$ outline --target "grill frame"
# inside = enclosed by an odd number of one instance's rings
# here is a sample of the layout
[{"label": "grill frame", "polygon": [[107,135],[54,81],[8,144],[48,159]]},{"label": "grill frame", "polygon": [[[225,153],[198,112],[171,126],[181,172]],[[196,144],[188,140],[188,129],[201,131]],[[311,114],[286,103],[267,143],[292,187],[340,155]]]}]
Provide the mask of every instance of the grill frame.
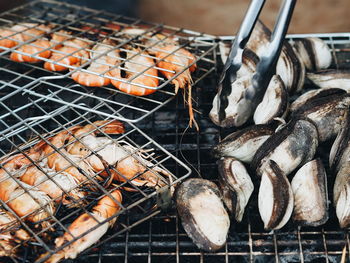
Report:
[{"label": "grill frame", "polygon": [[[159,90],[155,93],[162,93],[162,96],[152,94],[145,97],[127,94],[114,88],[103,87],[96,97],[94,94],[96,89],[84,88],[78,84],[71,87],[72,97],[77,93],[84,99],[104,100],[108,103],[128,112],[133,111],[132,116],[123,116],[127,113],[113,117],[118,119],[136,123],[164,105],[174,98],[175,92],[172,85],[168,85],[178,76],[188,69],[192,65],[196,63],[202,65],[193,75],[193,86],[212,71],[215,65],[214,52],[217,44],[213,36],[188,30],[146,22],[140,20],[78,6],[51,0],[37,0],[0,14],[0,23],[9,25],[14,24],[13,20],[28,21],[39,23],[52,23],[57,26],[47,33],[57,32],[62,28],[72,31],[72,37],[84,39],[84,34],[92,38],[97,35],[89,29],[81,29],[78,25],[87,26],[99,30],[112,31],[105,35],[97,32],[99,40],[89,40],[92,47],[99,41],[109,38],[117,42],[112,50],[122,49],[125,45],[135,44],[142,49],[128,58],[121,58],[123,62],[111,65],[111,68],[124,68],[125,62],[133,63],[131,60],[133,56],[143,56],[141,52],[157,49],[156,45],[164,43],[173,37],[179,39],[180,43],[178,49],[168,52],[168,56],[160,60],[153,55],[148,56],[156,61],[166,61],[167,57],[172,55],[176,57],[175,52],[181,48],[185,48],[197,56],[195,61],[178,72],[170,79],[160,76],[156,77],[162,82],[156,87],[151,87],[136,83],[135,85],[145,88]],[[68,66],[71,70],[67,73],[52,72],[41,68],[41,75],[33,81],[32,85],[42,82],[58,92],[62,89],[51,80],[65,79],[78,71],[89,73],[94,75],[101,76],[126,83],[129,83],[151,67],[147,66],[143,71],[139,72],[128,80],[110,76],[83,68],[93,62],[103,65],[103,62],[97,62],[96,60],[111,50],[108,50],[89,60],[81,66]],[[122,27],[139,27],[146,24],[148,27],[145,33],[136,37],[132,36],[125,40],[120,31],[111,29],[104,25],[109,22]],[[144,44],[135,42],[138,39],[150,39],[146,34],[151,32],[162,33],[165,37],[154,43]],[[24,42],[20,42],[17,46],[0,51],[0,56],[7,58],[7,55],[25,44],[34,46],[33,41],[42,37],[38,36]],[[44,90],[28,90],[30,94],[51,99]],[[53,102],[73,106],[75,105],[68,100],[69,96],[63,96]],[[106,109],[96,112],[107,117],[112,116],[112,112]],[[89,111],[91,107],[80,105],[79,108]],[[145,103],[152,106],[144,109],[140,106]],[[19,18],[18,12],[29,13]],[[50,59],[40,58],[42,61],[54,62]],[[39,58],[35,53],[29,57]],[[20,51],[16,51],[22,55],[27,54]],[[58,61],[53,64],[64,65]],[[38,8],[44,9],[39,13]],[[131,52],[124,48],[125,52]],[[70,89],[64,89],[65,93]],[[92,52],[91,47],[87,50]],[[54,44],[61,44],[61,41]],[[8,37],[0,38],[0,40]]]}]

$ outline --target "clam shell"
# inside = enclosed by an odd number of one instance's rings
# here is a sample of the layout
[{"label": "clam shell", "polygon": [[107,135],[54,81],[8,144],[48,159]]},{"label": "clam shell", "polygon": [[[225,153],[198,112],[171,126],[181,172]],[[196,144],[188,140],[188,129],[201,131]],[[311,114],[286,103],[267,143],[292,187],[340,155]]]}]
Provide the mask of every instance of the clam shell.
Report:
[{"label": "clam shell", "polygon": [[324,70],[314,73],[307,73],[307,79],[313,83],[315,85],[321,88],[338,88],[346,90],[348,92],[350,92],[350,70],[336,70],[333,69],[329,70]]},{"label": "clam shell", "polygon": [[350,225],[350,163],[348,162],[342,166],[337,174],[333,190],[333,195],[334,203],[336,210],[336,214],[341,228],[348,228]]},{"label": "clam shell", "polygon": [[255,124],[266,124],[271,122],[277,117],[284,117],[287,111],[288,107],[288,93],[283,82],[279,76],[280,75],[274,75],[271,80],[263,98],[262,102],[258,105],[254,113],[253,119]]},{"label": "clam shell", "polygon": [[276,163],[286,176],[299,166],[311,160],[314,156],[318,143],[318,137],[316,128],[310,121],[299,119],[293,119],[285,126],[267,139],[258,150],[252,160],[251,167],[256,171],[257,175],[261,176],[267,164],[272,160]]},{"label": "clam shell", "polygon": [[199,248],[208,251],[215,251],[221,248],[225,244],[230,224],[230,220],[222,202],[220,196],[219,188],[212,181],[196,178],[192,178],[182,183],[176,190],[175,194],[177,210],[182,222],[183,227],[188,235]]},{"label": "clam shell", "polygon": [[274,132],[274,131],[271,125],[254,125],[241,130],[239,130],[229,135],[222,140],[218,145],[214,147],[212,151],[215,157],[233,157],[243,162],[250,163],[254,155],[257,150]]},{"label": "clam shell", "polygon": [[301,59],[307,70],[311,71],[315,71],[328,68],[331,64],[332,60],[332,56],[331,51],[328,46],[324,41],[319,38],[311,37],[306,38],[300,38],[294,39],[293,45],[296,51]]},{"label": "clam shell", "polygon": [[332,138],[336,136],[342,126],[345,119],[345,114],[348,110],[350,102],[350,97],[346,94],[334,94],[329,96],[317,98],[310,100],[293,113],[293,116],[297,118],[305,118],[309,119],[314,123],[317,128],[318,133],[319,137],[319,141],[323,142]]},{"label": "clam shell", "polygon": [[266,165],[262,173],[261,183],[260,184],[258,198],[258,206],[260,215],[264,223],[264,228],[267,230],[274,229],[274,230],[282,228],[288,221],[291,216],[293,209],[293,194],[291,186],[286,176],[274,161],[270,161],[268,165]]},{"label": "clam shell", "polygon": [[332,95],[337,94],[344,94],[347,92],[343,90],[336,88],[328,88],[326,89],[317,89],[311,90],[303,94],[296,99],[290,106],[290,111],[295,111],[302,107],[304,105],[315,99]]},{"label": "clam shell", "polygon": [[236,221],[240,222],[242,220],[245,208],[254,189],[254,186],[250,177],[246,169],[242,163],[235,159],[230,157],[226,157],[218,161],[219,177],[219,183],[221,190],[224,202],[231,214],[235,217]]},{"label": "clam shell", "polygon": [[324,224],[328,219],[328,204],[327,181],[325,169],[320,159],[316,159],[307,163],[299,169],[293,178],[291,184],[294,196],[294,205],[293,218],[299,225],[316,226]]}]

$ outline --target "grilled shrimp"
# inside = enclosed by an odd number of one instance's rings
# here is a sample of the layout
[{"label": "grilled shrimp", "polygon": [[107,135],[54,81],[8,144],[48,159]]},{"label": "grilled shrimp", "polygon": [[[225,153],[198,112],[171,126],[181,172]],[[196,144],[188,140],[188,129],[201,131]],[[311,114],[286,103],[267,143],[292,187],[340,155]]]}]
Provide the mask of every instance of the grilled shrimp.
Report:
[{"label": "grilled shrimp", "polygon": [[4,38],[0,40],[0,51],[2,51],[1,47],[10,48],[11,48],[17,45],[22,42],[29,41],[29,40],[46,33],[49,32],[52,27],[53,26],[40,24],[30,23],[20,23],[8,28],[1,28],[0,31],[0,38]]},{"label": "grilled shrimp", "polygon": [[[164,181],[160,179],[160,173],[170,178],[171,180],[171,175],[165,170],[155,165],[146,159],[149,157],[144,154],[148,151],[146,150],[142,151],[125,142],[116,142],[106,137],[97,137],[92,133],[88,134],[91,128],[92,127],[86,126],[75,131],[74,136],[80,139],[80,143],[73,144],[67,149],[70,154],[80,157],[85,160],[94,171],[106,176],[111,174],[115,180],[123,182],[131,180],[133,184],[141,186],[157,187],[161,187],[165,185]],[[106,171],[106,163],[113,168]],[[92,155],[91,151],[95,152]]]},{"label": "grilled shrimp", "polygon": [[124,70],[122,70],[118,67],[110,71],[110,75],[113,77],[123,80],[124,81],[113,80],[111,81],[114,86],[120,90],[129,94],[140,96],[148,95],[154,93],[157,89],[153,89],[145,88],[138,85],[142,85],[148,87],[158,87],[158,71],[154,68],[155,64],[153,60],[148,53],[139,50],[134,48],[129,52],[127,52],[127,56],[126,60],[124,64]]},{"label": "grilled shrimp", "polygon": [[[0,170],[0,199],[5,202],[19,217],[26,217],[27,220],[34,223],[47,219],[54,213],[54,207],[50,198],[43,192],[29,185],[22,182],[18,183],[13,177],[19,177],[25,173],[28,165],[31,165],[31,159],[34,161],[39,159],[38,153],[29,153],[30,160],[23,154],[18,154],[11,157],[4,161]],[[50,226],[48,222],[44,221],[40,224],[44,227]]]},{"label": "grilled shrimp", "polygon": [[[174,42],[173,44],[167,43],[164,45],[157,45],[154,53],[157,59],[157,65],[160,69],[160,72],[168,79],[175,78],[171,81],[175,86],[175,92],[177,93],[179,88],[183,89],[185,94],[186,94],[188,88],[188,92],[187,99],[185,95],[185,100],[188,104],[190,121],[190,127],[192,127],[192,123],[194,123],[198,131],[199,128],[194,118],[192,103],[192,88],[191,86],[192,82],[191,73],[195,71],[196,67],[196,64],[193,64],[195,60],[195,56],[185,49],[180,47]],[[174,78],[178,73],[179,75]]]},{"label": "grilled shrimp", "polygon": [[26,231],[20,228],[20,226],[16,220],[14,216],[7,212],[2,208],[0,206],[0,257],[5,256],[12,256],[16,253],[17,247],[16,243],[20,243],[21,241],[28,240],[30,237]]},{"label": "grilled shrimp", "polygon": [[[19,62],[23,62],[36,63],[41,61],[41,58],[48,58],[50,57],[52,53],[50,49],[54,48],[58,48],[61,42],[68,38],[68,32],[61,30],[61,31],[54,33],[51,40],[49,40],[46,38],[39,39],[29,44],[22,45],[15,51],[11,53],[10,58],[14,61]],[[33,57],[33,55],[40,57],[38,58]],[[28,55],[21,54],[23,53],[28,54]]]},{"label": "grilled shrimp", "polygon": [[[77,255],[95,243],[107,232],[108,228],[113,226],[115,224],[117,217],[114,218],[106,222],[105,221],[119,212],[121,208],[120,206],[122,202],[122,195],[119,189],[112,192],[99,200],[96,206],[94,206],[91,213],[84,213],[77,218],[68,228],[68,231],[63,236],[59,237],[55,240],[56,247],[58,248],[66,243],[76,239],[76,241],[54,254],[45,262],[48,263],[52,263],[59,262],[60,260],[69,258],[73,259],[77,257]],[[45,257],[48,254],[43,254],[41,258]],[[98,227],[92,231],[91,229],[95,227]]]},{"label": "grilled shrimp", "polygon": [[30,166],[20,178],[24,183],[37,187],[41,191],[45,193],[53,200],[57,202],[62,201],[63,204],[68,205],[74,205],[74,201],[73,203],[72,200],[81,200],[85,196],[85,192],[78,188],[78,182],[76,178],[66,172],[57,172],[47,166],[47,158],[38,163],[42,170],[41,170],[35,166]]},{"label": "grilled shrimp", "polygon": [[[72,140],[74,132],[82,127],[80,126],[75,126],[70,129],[63,131],[59,133],[50,140],[50,145],[43,146],[45,155],[46,153],[48,167],[55,170],[56,172],[60,172],[64,171],[72,176],[80,183],[86,182],[87,180],[86,176],[81,173],[77,167],[84,171],[86,174],[93,175],[94,173],[90,165],[77,155],[71,154],[65,149],[66,141]],[[98,133],[100,129],[102,132],[114,134],[124,132],[124,128],[120,126],[121,124],[120,122],[115,120],[116,121],[98,121],[93,123],[95,124],[87,127],[98,127],[100,128],[95,132]],[[53,149],[54,146],[57,150]]]},{"label": "grilled shrimp", "polygon": [[[68,69],[65,65],[70,66],[78,66],[86,62],[87,59],[89,59],[89,54],[86,50],[89,46],[88,40],[84,40],[76,38],[75,39],[71,39],[64,42],[62,46],[56,49],[51,55],[49,59],[54,62],[48,62],[48,61],[44,63],[44,68],[51,71],[63,71]],[[56,64],[58,63],[63,64],[63,65]]]},{"label": "grilled shrimp", "polygon": [[104,74],[102,76],[80,71],[74,72],[72,75],[73,80],[82,85],[86,86],[99,87],[108,85],[111,81],[110,79],[105,77],[104,75],[109,75],[108,73],[111,67],[111,66],[115,65],[118,59],[118,52],[112,48],[114,44],[110,39],[106,39],[101,43],[95,45],[90,53],[90,58],[93,60],[87,70],[100,74]]}]

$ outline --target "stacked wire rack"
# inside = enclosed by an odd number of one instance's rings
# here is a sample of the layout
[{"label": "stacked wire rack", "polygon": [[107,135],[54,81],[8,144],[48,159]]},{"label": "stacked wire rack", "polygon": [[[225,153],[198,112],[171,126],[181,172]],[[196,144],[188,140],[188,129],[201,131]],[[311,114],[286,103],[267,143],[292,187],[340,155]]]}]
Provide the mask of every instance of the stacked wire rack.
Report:
[{"label": "stacked wire rack", "polygon": [[[43,262],[51,256],[68,250],[83,238],[90,239],[93,233],[105,233],[106,225],[111,229],[90,248],[90,252],[115,237],[159,213],[170,206],[174,186],[190,174],[191,170],[177,155],[175,150],[168,151],[151,136],[150,130],[141,131],[136,124],[174,99],[176,93],[171,82],[191,66],[197,64],[196,70],[192,75],[191,85],[196,86],[198,82],[215,70],[217,44],[211,36],[177,28],[148,23],[134,19],[54,1],[34,1],[4,13],[0,14],[0,28],[10,28],[18,24],[24,25],[23,35],[40,25],[50,25],[51,30],[45,32],[45,36],[31,36],[28,40],[16,38],[16,33],[0,37],[0,41],[17,40],[17,45],[0,49],[0,141],[1,169],[0,184],[4,192],[1,198],[1,228],[0,256],[6,256],[3,260],[11,262]],[[137,56],[155,60],[147,51],[156,49],[157,45],[175,38],[179,49],[184,48],[196,58],[180,72],[173,72],[174,76],[168,79],[159,74],[153,77],[157,79],[157,86],[135,83],[141,88],[157,90],[153,94],[146,96],[136,96],[119,90],[111,86],[88,87],[75,83],[71,76],[77,72],[87,73],[97,78],[102,76],[129,84],[139,77],[147,76],[148,69],[163,70],[156,65],[141,65],[144,69],[135,71],[130,79],[116,78],[104,72],[89,71],[89,65],[108,66],[110,70],[117,69],[125,72],[127,64],[137,64],[131,60]],[[89,47],[84,50],[90,53],[89,59],[82,60],[78,52],[60,54],[64,57],[71,57],[80,60],[81,64],[69,65],[41,56],[41,50],[30,54],[30,59],[38,59],[40,63],[20,63],[12,61],[11,55],[15,53],[22,57],[29,54],[21,51],[21,47],[38,48],[36,40],[50,36],[63,30],[69,33],[68,38],[88,41]],[[115,44],[107,51],[120,50],[124,53],[120,62],[115,65],[103,64],[99,58],[108,53],[96,54],[93,47],[108,38]],[[72,171],[84,179],[71,178],[72,187],[62,186],[57,178]],[[21,181],[30,169],[41,175],[43,180],[26,184]],[[67,148],[76,146],[78,151],[89,151],[78,164]],[[46,61],[58,66],[64,66],[68,69],[62,72],[46,70],[43,66]],[[126,37],[119,32],[122,28],[144,30],[139,35]],[[156,34],[161,34],[162,38],[153,43],[141,42]],[[53,198],[51,189],[41,187],[46,183],[63,194]],[[82,137],[73,132],[89,126],[89,131]],[[78,220],[83,230],[78,233],[70,225]],[[55,240],[66,233],[66,238],[62,244],[55,244]],[[105,141],[104,145],[91,146],[89,136],[94,142]],[[104,167],[99,170],[92,167],[94,160]],[[33,207],[21,207],[22,198]],[[18,238],[21,230],[26,232],[27,237]],[[106,160],[114,157],[119,159],[113,164]],[[115,150],[103,154],[107,146]],[[176,56],[175,50],[169,52],[166,56]],[[58,168],[57,160],[61,160],[64,167]],[[31,158],[40,151],[39,159]],[[11,190],[5,192],[7,185],[12,185]],[[107,200],[106,205],[101,211],[101,204]],[[130,172],[133,176],[126,178],[125,174]],[[121,193],[122,198],[118,199],[116,193]],[[45,51],[60,52],[49,48]],[[107,214],[111,208],[114,214]],[[126,164],[122,173],[122,163]],[[117,130],[123,125],[122,132]],[[123,47],[131,47],[131,51]],[[56,144],[58,137],[61,142]],[[50,153],[44,152],[50,148]],[[50,159],[54,164],[50,166]]]}]

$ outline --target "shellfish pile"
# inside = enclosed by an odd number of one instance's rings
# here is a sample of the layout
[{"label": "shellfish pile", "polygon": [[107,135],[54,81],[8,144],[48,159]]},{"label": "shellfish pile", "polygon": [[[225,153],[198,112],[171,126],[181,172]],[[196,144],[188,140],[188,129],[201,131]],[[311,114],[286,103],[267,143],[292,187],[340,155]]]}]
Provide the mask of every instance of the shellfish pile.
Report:
[{"label": "shellfish pile", "polygon": [[[318,38],[303,38],[284,43],[276,68],[276,74],[272,78],[259,105],[255,108],[244,107],[244,90],[251,85],[251,79],[260,56],[268,45],[271,32],[262,23],[258,22],[243,54],[243,66],[237,73],[237,78],[232,84],[225,111],[219,113],[218,98],[216,94],[209,116],[215,124],[224,128],[241,127],[223,139],[212,151],[214,156],[218,158],[219,182],[222,198],[227,209],[239,223],[242,219],[244,210],[253,191],[251,180],[258,182],[258,205],[260,216],[266,230],[274,230],[282,228],[291,218],[296,225],[309,226],[320,226],[328,220],[330,202],[335,208],[341,229],[350,227],[350,166],[349,158],[350,150],[350,118],[349,113],[350,97],[348,93],[350,86],[350,70],[328,69],[332,64],[332,54],[326,43]],[[329,164],[321,157],[319,144],[324,150],[329,142]],[[229,45],[221,44],[221,56],[224,63],[229,52]],[[327,182],[327,173],[335,178],[334,186]],[[333,186],[333,201],[328,200],[328,190]]]}]

